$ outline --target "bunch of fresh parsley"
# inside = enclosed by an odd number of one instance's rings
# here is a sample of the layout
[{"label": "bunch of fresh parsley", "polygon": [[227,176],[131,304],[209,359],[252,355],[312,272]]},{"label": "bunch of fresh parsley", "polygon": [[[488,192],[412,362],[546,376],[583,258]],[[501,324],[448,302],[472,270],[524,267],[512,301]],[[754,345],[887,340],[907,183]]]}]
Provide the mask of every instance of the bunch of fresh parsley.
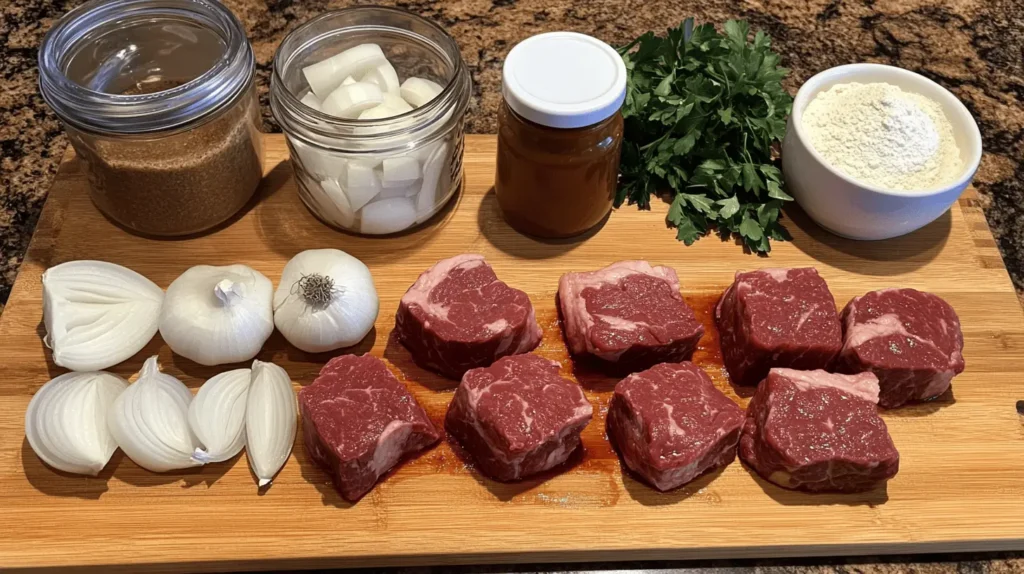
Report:
[{"label": "bunch of fresh parsley", "polygon": [[760,30],[749,43],[749,25],[742,21],[727,21],[722,35],[710,23],[694,28],[693,19],[688,19],[678,28],[670,29],[663,39],[649,32],[618,50],[625,60],[628,76],[626,99],[622,111],[626,121],[616,206],[626,202],[649,210],[651,194],[672,193],[672,201],[667,220],[677,231],[677,238],[689,245],[715,227],[724,237],[737,233],[753,252],[770,252],[770,240],[790,239],[779,221],[781,203],[793,199],[782,190],[782,175],[772,158],[772,146],[784,136],[793,98],[780,85],[788,70],[779,66],[779,56],[770,49],[770,39]]}]

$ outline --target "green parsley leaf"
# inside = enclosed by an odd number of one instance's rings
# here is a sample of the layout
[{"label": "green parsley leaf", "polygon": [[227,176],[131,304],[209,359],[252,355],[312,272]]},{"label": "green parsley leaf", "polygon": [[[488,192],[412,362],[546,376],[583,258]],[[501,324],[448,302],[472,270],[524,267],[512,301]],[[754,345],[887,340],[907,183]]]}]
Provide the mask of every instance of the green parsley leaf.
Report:
[{"label": "green parsley leaf", "polygon": [[744,218],[739,227],[739,231],[742,236],[751,241],[760,242],[763,236],[763,229],[755,219]]},{"label": "green parsley leaf", "polygon": [[723,219],[727,219],[739,212],[740,206],[738,198],[733,196],[726,199],[715,202],[720,206],[719,216]]},{"label": "green parsley leaf", "polygon": [[692,18],[660,37],[648,32],[620,49],[628,71],[627,94],[622,110],[626,122],[616,206],[635,204],[642,209],[649,209],[651,194],[668,192],[673,198],[666,222],[677,229],[677,238],[689,245],[715,228],[724,237],[737,233],[751,251],[762,253],[770,252],[770,241],[782,241],[790,237],[779,221],[782,204],[793,199],[785,192],[782,174],[772,156],[772,146],[784,136],[793,98],[780,85],[789,71],[779,66],[780,56],[771,50],[771,39],[759,30],[752,41],[748,23],[740,21],[725,22],[722,33],[709,24],[695,26]]}]

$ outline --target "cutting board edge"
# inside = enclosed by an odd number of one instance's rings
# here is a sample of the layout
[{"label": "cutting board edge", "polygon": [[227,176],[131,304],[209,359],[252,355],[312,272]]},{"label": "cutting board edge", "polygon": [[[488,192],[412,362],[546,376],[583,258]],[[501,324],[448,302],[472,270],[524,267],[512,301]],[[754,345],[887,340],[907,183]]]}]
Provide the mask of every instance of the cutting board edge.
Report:
[{"label": "cutting board edge", "polygon": [[411,567],[554,563],[577,564],[606,562],[677,561],[687,562],[706,561],[875,556],[900,556],[924,554],[1009,552],[1024,551],[1024,537],[1016,539],[984,540],[958,540],[899,543],[888,542],[845,544],[692,547],[687,548],[566,549],[515,551],[476,552],[462,554],[422,553],[379,555],[301,557],[241,560],[158,562],[100,562],[84,565],[75,563],[30,561],[21,563],[1,558],[6,572],[37,572],[59,569],[63,572],[146,573],[183,572],[269,571],[289,569],[301,569]]}]

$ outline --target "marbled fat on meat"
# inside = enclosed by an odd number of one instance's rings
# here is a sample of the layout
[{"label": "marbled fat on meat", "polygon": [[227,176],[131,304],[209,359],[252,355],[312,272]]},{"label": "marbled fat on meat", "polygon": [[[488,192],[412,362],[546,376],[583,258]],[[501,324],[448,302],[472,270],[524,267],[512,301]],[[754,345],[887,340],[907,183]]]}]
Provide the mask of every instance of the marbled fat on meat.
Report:
[{"label": "marbled fat on meat", "polygon": [[874,374],[840,375],[820,371],[797,371],[789,369],[771,369],[769,375],[760,385],[748,407],[739,448],[741,458],[764,478],[785,488],[812,491],[858,492],[878,488],[899,471],[899,455],[873,400],[878,394],[878,383]]},{"label": "marbled fat on meat", "polygon": [[304,443],[313,460],[330,474],[335,487],[344,498],[354,502],[371,490],[378,480],[401,460],[438,442],[441,434],[415,399],[380,359],[367,354],[362,356],[344,355],[330,359],[314,382],[298,392],[302,419]]},{"label": "marbled fat on meat", "polygon": [[844,343],[837,362],[837,371],[849,373],[869,371],[878,376],[880,388],[879,404],[885,408],[894,408],[910,402],[932,399],[944,393],[949,387],[953,378],[964,370],[963,339],[959,319],[952,307],[938,296],[912,289],[886,289],[868,293],[849,302],[843,312]]},{"label": "marbled fat on meat", "polygon": [[638,371],[662,362],[676,362],[689,359],[705,330],[680,294],[680,283],[676,272],[669,267],[651,266],[647,261],[622,261],[596,271],[565,273],[559,281],[558,299],[566,341],[574,356],[594,358],[604,363],[608,370],[624,373]]},{"label": "marbled fat on meat", "polygon": [[757,385],[773,366],[807,370],[827,368],[842,347],[842,331],[834,300],[824,279],[812,268],[793,269],[766,269],[736,273],[734,282],[723,295],[716,308],[715,318],[719,331],[724,363],[732,381],[738,385]]},{"label": "marbled fat on meat", "polygon": [[408,349],[416,363],[450,378],[459,379],[468,369],[486,366],[505,356],[529,352],[539,344],[542,332],[536,320],[534,309],[526,293],[501,282],[481,255],[465,254],[440,261],[422,274],[401,299],[396,318],[396,332],[402,344]]},{"label": "marbled fat on meat", "polygon": [[466,451],[481,472],[498,481],[516,481],[556,467],[566,461],[581,444],[580,433],[592,417],[593,410],[579,386],[559,375],[559,364],[531,353],[502,358],[489,367],[470,370],[464,376],[449,407],[445,422],[446,429]]},{"label": "marbled fat on meat", "polygon": [[692,362],[659,364],[645,371],[628,376],[617,384],[610,404],[607,422],[608,435],[628,468],[659,490],[666,491],[683,485],[708,471],[727,465],[734,459],[744,419],[744,411],[714,386],[709,376]]}]

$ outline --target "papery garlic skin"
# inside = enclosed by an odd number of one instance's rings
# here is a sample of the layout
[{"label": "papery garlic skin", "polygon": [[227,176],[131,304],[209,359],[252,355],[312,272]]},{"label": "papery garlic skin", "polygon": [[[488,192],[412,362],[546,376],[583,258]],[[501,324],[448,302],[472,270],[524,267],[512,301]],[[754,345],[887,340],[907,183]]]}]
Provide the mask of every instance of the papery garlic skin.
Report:
[{"label": "papery garlic skin", "polygon": [[158,328],[162,337],[174,352],[200,364],[209,366],[250,360],[256,356],[274,329],[272,304],[273,286],[270,280],[260,273],[245,265],[236,264],[227,266],[198,265],[187,270],[168,286]]},{"label": "papery garlic skin", "polygon": [[26,411],[25,432],[29,445],[39,458],[49,466],[64,472],[95,476],[106,466],[118,445],[107,427],[107,414],[114,401],[128,386],[127,382],[114,374],[103,372],[74,372],[61,375],[44,384],[33,396]]},{"label": "papery garlic skin", "polygon": [[245,429],[245,417],[247,398],[251,380],[251,369],[236,369],[216,375],[205,382],[200,388],[189,406],[188,419],[190,427],[203,447],[195,450],[192,455],[193,459],[203,464],[225,461],[235,456],[244,448],[246,440]]},{"label": "papery garlic skin", "polygon": [[[360,260],[342,251],[333,248],[302,251],[289,261],[282,272],[281,280],[274,295],[274,323],[288,341],[301,350],[314,353],[328,351],[358,344],[373,327],[379,312],[379,301],[370,270]],[[306,295],[303,288],[310,284],[310,280],[317,277],[330,280],[330,298],[314,300]]]},{"label": "papery garlic skin", "polygon": [[188,409],[193,397],[188,388],[173,376],[160,372],[156,355],[145,361],[136,381],[118,396],[108,412],[107,422],[109,430],[124,453],[141,467],[154,472],[163,472],[195,466],[202,464],[190,458],[194,451],[201,446],[188,424]]},{"label": "papery garlic skin", "polygon": [[246,452],[249,464],[258,481],[258,487],[263,487],[270,483],[286,462],[294,444],[297,427],[297,399],[288,374],[284,369],[274,364],[256,360],[252,366],[252,378],[249,390],[245,415],[246,439]]},{"label": "papery garlic skin", "polygon": [[52,350],[54,364],[75,371],[97,371],[111,367],[135,355],[152,339],[157,330],[164,293],[156,284],[131,269],[108,262],[87,260],[65,262],[49,269],[42,274],[44,323],[47,333],[44,343]]}]

